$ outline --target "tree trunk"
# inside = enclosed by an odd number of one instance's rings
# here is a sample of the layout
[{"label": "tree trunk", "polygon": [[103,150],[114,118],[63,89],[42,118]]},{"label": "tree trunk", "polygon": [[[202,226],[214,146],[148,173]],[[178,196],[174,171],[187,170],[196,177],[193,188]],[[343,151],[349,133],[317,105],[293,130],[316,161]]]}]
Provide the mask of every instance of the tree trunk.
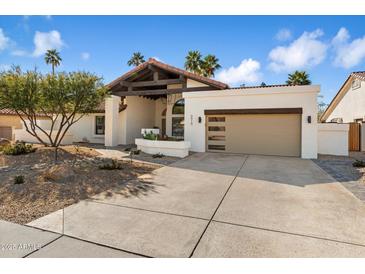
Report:
[{"label": "tree trunk", "polygon": [[56,145],[54,148],[54,164],[57,164],[58,158],[58,148]]}]

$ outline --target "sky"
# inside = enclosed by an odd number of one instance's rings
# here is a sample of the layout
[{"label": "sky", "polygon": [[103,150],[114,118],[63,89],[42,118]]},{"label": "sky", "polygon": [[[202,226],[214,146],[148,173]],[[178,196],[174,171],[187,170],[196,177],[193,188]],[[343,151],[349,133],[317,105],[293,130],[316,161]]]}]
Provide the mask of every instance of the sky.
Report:
[{"label": "sky", "polygon": [[183,68],[186,54],[190,50],[198,50],[204,55],[213,54],[217,57],[222,68],[216,72],[215,79],[222,81],[233,87],[244,84],[248,86],[262,84],[284,84],[289,74],[295,70],[304,70],[308,72],[312,83],[321,85],[321,93],[328,104],[351,72],[365,70],[365,16],[359,16],[0,16],[0,70],[8,69],[12,65],[19,65],[24,70],[37,68],[40,72],[48,73],[52,68],[44,63],[44,54],[46,50],[56,48],[60,53],[63,62],[57,71],[70,71],[81,70],[95,73],[104,78],[104,83],[108,83],[129,70],[127,63],[133,52],[141,52],[147,59],[152,57],[171,65]]}]

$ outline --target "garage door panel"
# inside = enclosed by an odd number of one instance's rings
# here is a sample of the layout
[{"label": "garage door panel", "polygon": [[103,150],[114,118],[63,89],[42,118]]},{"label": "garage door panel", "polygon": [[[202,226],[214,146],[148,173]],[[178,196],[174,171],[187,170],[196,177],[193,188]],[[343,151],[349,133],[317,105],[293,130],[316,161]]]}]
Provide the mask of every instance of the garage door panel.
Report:
[{"label": "garage door panel", "polygon": [[[258,154],[288,156],[300,156],[301,138],[301,114],[246,114],[242,115],[225,115],[225,131],[223,131],[225,138],[220,143],[212,139],[212,132],[208,117],[207,130],[207,151],[214,151],[215,145],[219,144],[225,146],[224,152],[237,153]],[[219,150],[222,151],[221,146]]]}]

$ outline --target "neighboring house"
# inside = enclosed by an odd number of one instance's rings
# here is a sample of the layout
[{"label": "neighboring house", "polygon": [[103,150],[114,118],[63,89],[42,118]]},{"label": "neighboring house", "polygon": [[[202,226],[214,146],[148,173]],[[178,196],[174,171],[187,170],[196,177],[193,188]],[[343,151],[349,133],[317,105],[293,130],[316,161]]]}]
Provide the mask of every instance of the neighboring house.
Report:
[{"label": "neighboring house", "polygon": [[[5,109],[0,109],[0,138],[5,138],[9,140],[14,140],[14,130],[17,129],[21,129],[23,125],[23,123],[21,119],[13,110]],[[39,115],[37,119],[41,120],[46,119],[43,115]]]},{"label": "neighboring house", "polygon": [[342,123],[357,122],[361,122],[365,121],[365,71],[360,72],[355,72],[351,73],[331,102],[325,111],[320,118],[321,122],[337,122]]},{"label": "neighboring house", "polygon": [[360,72],[355,72],[351,73],[320,118],[321,122],[334,123],[350,123],[349,138],[349,151],[365,151],[365,128],[362,124],[365,120],[365,71]]}]

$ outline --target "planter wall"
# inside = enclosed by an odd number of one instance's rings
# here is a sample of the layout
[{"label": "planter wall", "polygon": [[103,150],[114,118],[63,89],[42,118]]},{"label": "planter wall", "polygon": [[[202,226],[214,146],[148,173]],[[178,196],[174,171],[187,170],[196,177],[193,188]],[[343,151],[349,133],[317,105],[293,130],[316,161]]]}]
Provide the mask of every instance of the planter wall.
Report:
[{"label": "planter wall", "polygon": [[151,154],[155,154],[160,153],[166,156],[170,156],[183,158],[187,156],[188,156],[190,147],[190,142],[186,141],[163,141],[149,140],[140,138],[136,138],[138,139],[135,139],[135,143],[137,146],[137,148],[146,153]]}]

